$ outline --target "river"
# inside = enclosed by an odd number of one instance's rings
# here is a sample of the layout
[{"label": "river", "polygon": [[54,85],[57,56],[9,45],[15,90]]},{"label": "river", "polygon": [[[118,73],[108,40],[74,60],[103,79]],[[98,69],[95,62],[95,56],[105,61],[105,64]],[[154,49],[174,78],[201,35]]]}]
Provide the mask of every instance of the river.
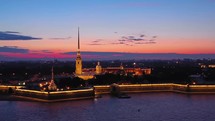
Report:
[{"label": "river", "polygon": [[53,103],[28,102],[22,101],[0,101],[0,121],[211,121],[215,119],[215,95],[191,95],[172,93],[139,93],[135,94],[130,94],[131,98],[127,99],[120,99],[106,95],[102,96],[102,98],[83,100],[70,101]]}]

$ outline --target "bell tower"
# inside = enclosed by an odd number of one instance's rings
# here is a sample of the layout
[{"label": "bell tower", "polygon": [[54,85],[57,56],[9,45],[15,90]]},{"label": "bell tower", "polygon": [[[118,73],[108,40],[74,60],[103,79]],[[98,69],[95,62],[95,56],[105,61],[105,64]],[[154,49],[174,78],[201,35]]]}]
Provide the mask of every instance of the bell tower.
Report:
[{"label": "bell tower", "polygon": [[79,31],[79,27],[78,30],[78,48],[77,52],[76,65],[76,69],[75,73],[78,75],[82,74],[82,61],[80,51],[80,42]]},{"label": "bell tower", "polygon": [[96,67],[96,74],[101,74],[102,72],[102,68],[100,64],[100,63],[99,61]]}]

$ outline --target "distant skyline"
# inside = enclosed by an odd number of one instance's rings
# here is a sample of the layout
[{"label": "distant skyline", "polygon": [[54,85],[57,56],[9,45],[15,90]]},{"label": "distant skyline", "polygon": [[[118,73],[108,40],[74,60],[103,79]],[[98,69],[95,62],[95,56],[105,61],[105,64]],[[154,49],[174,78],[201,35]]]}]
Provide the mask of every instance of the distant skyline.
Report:
[{"label": "distant skyline", "polygon": [[[172,54],[164,54],[166,59],[179,58],[192,58],[197,55],[201,58],[214,58],[215,52],[215,0],[140,0],[92,0],[88,1],[84,0],[28,0],[0,0],[0,13],[1,17],[0,26],[0,60],[15,59],[32,59],[57,58],[64,59],[73,58],[77,55],[70,52],[76,52],[77,48],[77,30],[79,26],[80,28],[81,51],[90,52],[95,53],[84,53],[86,59],[97,58],[107,60],[103,55],[107,52],[109,53],[108,57],[114,59],[119,59],[114,55],[117,53],[124,53],[129,56],[123,57],[127,59],[132,59],[136,58],[145,59],[150,56],[140,56],[140,53],[149,53],[153,55],[165,53],[172,53]],[[157,59],[165,59],[161,56],[157,56]],[[173,53],[176,55],[185,55],[183,56],[172,56]],[[129,53],[133,53],[132,57]]]}]

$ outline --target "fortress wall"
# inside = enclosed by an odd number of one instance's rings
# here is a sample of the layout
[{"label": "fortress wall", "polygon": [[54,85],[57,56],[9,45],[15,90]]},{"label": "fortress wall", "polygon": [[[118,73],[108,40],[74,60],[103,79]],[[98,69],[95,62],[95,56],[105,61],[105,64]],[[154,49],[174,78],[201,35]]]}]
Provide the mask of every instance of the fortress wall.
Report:
[{"label": "fortress wall", "polygon": [[12,86],[4,85],[0,85],[0,94],[3,93],[3,94],[7,94],[8,93],[10,88],[13,90],[20,88],[22,88],[22,86]]},{"label": "fortress wall", "polygon": [[53,100],[70,99],[89,98],[89,97],[93,98],[94,96],[94,90],[92,89],[82,89],[78,90],[64,91],[51,92],[47,92],[31,90],[22,89],[18,89],[15,91],[15,95],[19,96],[35,98],[39,99],[48,100]]},{"label": "fortress wall", "polygon": [[94,86],[95,94],[110,94],[110,85],[103,85],[101,86]]},{"label": "fortress wall", "polygon": [[145,92],[171,92],[188,93],[215,93],[215,85],[191,85],[167,83],[165,84],[140,84],[122,85],[110,85],[94,86],[96,95],[97,94],[110,94],[114,87],[116,88],[115,91],[125,93]]}]

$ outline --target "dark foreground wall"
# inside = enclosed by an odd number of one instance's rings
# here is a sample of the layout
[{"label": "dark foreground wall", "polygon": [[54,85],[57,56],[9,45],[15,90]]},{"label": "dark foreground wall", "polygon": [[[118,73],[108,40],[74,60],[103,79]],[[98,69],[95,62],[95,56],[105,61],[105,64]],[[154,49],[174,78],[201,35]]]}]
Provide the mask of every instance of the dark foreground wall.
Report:
[{"label": "dark foreground wall", "polygon": [[44,100],[51,100],[55,101],[60,100],[69,99],[73,100],[71,99],[93,98],[94,96],[94,91],[91,87],[90,89],[82,89],[78,90],[64,91],[48,92],[38,91],[32,90],[20,89],[16,89],[15,94],[17,96],[21,96],[30,98],[34,99],[33,98]]},{"label": "dark foreground wall", "polygon": [[113,91],[117,91],[118,93],[122,92],[126,93],[143,92],[162,92],[167,91],[172,92],[189,93],[215,93],[215,85],[186,85],[178,84],[168,83],[166,84],[141,84],[123,85],[108,85],[98,86],[94,86],[95,90],[95,94],[109,94]]}]

